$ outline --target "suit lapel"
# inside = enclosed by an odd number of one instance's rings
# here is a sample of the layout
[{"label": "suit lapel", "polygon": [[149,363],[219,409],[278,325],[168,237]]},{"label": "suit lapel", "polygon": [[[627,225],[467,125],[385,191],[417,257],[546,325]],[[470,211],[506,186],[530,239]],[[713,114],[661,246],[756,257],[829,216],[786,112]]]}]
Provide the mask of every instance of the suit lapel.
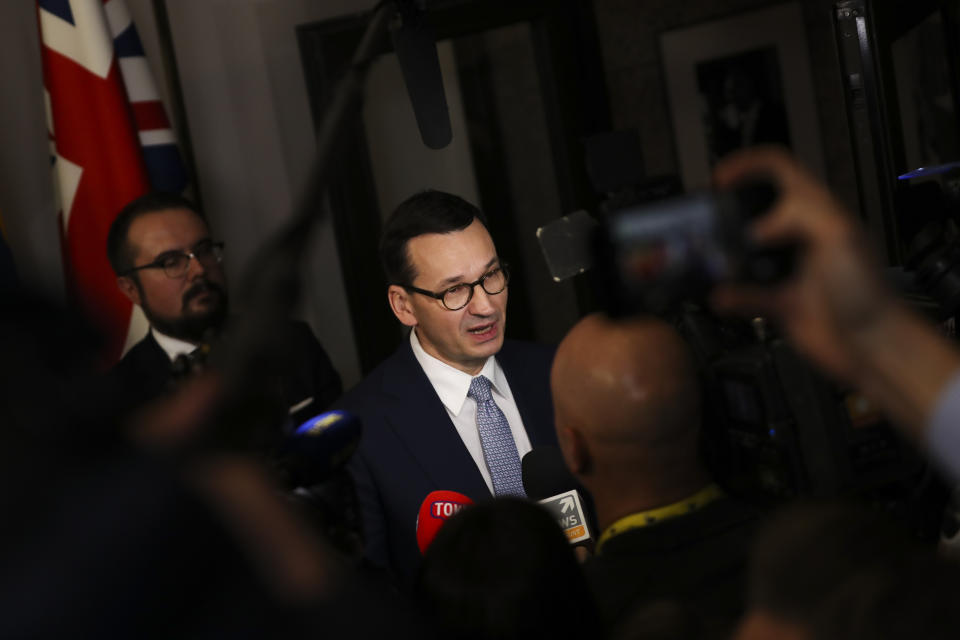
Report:
[{"label": "suit lapel", "polygon": [[383,379],[383,393],[393,398],[388,424],[436,489],[459,491],[475,499],[489,496],[490,492],[472,457],[464,445],[446,410],[416,359],[408,341],[390,358]]},{"label": "suit lapel", "polygon": [[141,384],[153,393],[159,393],[164,390],[172,374],[172,367],[170,359],[154,337],[152,330],[148,331],[141,344],[136,345],[131,351],[129,356],[134,359],[133,365],[139,374]]}]

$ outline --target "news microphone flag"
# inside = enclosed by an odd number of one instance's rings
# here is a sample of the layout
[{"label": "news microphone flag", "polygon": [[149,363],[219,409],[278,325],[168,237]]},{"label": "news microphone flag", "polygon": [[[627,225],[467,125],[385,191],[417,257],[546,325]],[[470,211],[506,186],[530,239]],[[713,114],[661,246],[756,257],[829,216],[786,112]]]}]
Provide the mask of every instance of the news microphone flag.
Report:
[{"label": "news microphone flag", "polygon": [[571,544],[578,544],[592,540],[587,513],[577,487],[577,481],[569,471],[558,447],[554,446],[540,446],[527,453],[522,460],[523,483],[528,497],[535,500],[549,512],[562,530]]},{"label": "news microphone flag", "polygon": [[577,490],[571,490],[540,500],[537,502],[546,509],[558,524],[571,544],[575,544],[592,540],[584,510]]},{"label": "news microphone flag", "polygon": [[68,296],[105,335],[107,364],[117,361],[131,335],[132,305],[119,291],[106,255],[106,236],[114,217],[126,203],[152,189],[177,192],[185,190],[187,180],[174,135],[146,63],[144,51],[124,0],[37,0],[53,179],[59,203],[62,257]]},{"label": "news microphone flag", "polygon": [[423,554],[432,542],[439,530],[447,520],[467,506],[473,504],[473,500],[467,496],[458,492],[446,490],[437,490],[429,493],[423,501],[419,510],[416,525],[416,537],[419,550]]}]

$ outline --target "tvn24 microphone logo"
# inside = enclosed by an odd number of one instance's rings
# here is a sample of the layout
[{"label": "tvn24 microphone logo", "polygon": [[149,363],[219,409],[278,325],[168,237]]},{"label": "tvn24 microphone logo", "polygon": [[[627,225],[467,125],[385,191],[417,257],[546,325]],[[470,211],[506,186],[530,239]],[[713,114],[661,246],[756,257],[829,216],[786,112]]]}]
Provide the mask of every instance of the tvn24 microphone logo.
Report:
[{"label": "tvn24 microphone logo", "polygon": [[466,504],[454,502],[449,500],[439,500],[431,503],[429,512],[431,517],[445,520],[450,518],[464,508]]}]

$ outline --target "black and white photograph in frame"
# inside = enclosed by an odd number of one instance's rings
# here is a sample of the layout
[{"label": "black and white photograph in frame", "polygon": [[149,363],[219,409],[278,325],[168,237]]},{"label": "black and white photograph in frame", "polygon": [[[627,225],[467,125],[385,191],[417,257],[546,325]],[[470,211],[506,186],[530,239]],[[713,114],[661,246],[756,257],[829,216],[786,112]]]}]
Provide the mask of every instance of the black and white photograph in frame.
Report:
[{"label": "black and white photograph in frame", "polygon": [[707,137],[711,166],[718,160],[734,150],[759,144],[777,144],[791,148],[791,138],[783,99],[780,66],[776,48],[771,46],[700,63],[696,67],[698,87],[703,107],[703,122]]},{"label": "black and white photograph in frame", "polygon": [[661,49],[680,174],[687,190],[709,186],[712,167],[720,158],[740,148],[771,143],[788,147],[814,173],[823,176],[823,158],[807,43],[799,3],[794,2],[664,32],[661,36]]}]

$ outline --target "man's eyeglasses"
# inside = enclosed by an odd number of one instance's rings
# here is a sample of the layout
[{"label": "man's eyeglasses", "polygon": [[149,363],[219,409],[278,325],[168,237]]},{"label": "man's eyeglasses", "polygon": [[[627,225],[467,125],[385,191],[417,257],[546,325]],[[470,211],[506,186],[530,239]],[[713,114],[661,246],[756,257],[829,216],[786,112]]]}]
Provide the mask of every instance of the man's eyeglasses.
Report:
[{"label": "man's eyeglasses", "polygon": [[480,285],[488,295],[495,295],[503,292],[509,282],[509,273],[505,264],[501,264],[500,266],[488,272],[472,283],[461,283],[438,293],[418,288],[411,285],[402,285],[405,289],[440,300],[447,310],[455,311],[463,308],[472,300],[475,286]]},{"label": "man's eyeglasses", "polygon": [[194,259],[206,267],[211,267],[221,262],[223,258],[224,243],[205,240],[197,244],[190,250],[175,250],[166,252],[157,257],[153,262],[132,268],[123,273],[124,276],[143,269],[161,269],[168,278],[179,278],[185,275],[189,267],[190,260]]}]

